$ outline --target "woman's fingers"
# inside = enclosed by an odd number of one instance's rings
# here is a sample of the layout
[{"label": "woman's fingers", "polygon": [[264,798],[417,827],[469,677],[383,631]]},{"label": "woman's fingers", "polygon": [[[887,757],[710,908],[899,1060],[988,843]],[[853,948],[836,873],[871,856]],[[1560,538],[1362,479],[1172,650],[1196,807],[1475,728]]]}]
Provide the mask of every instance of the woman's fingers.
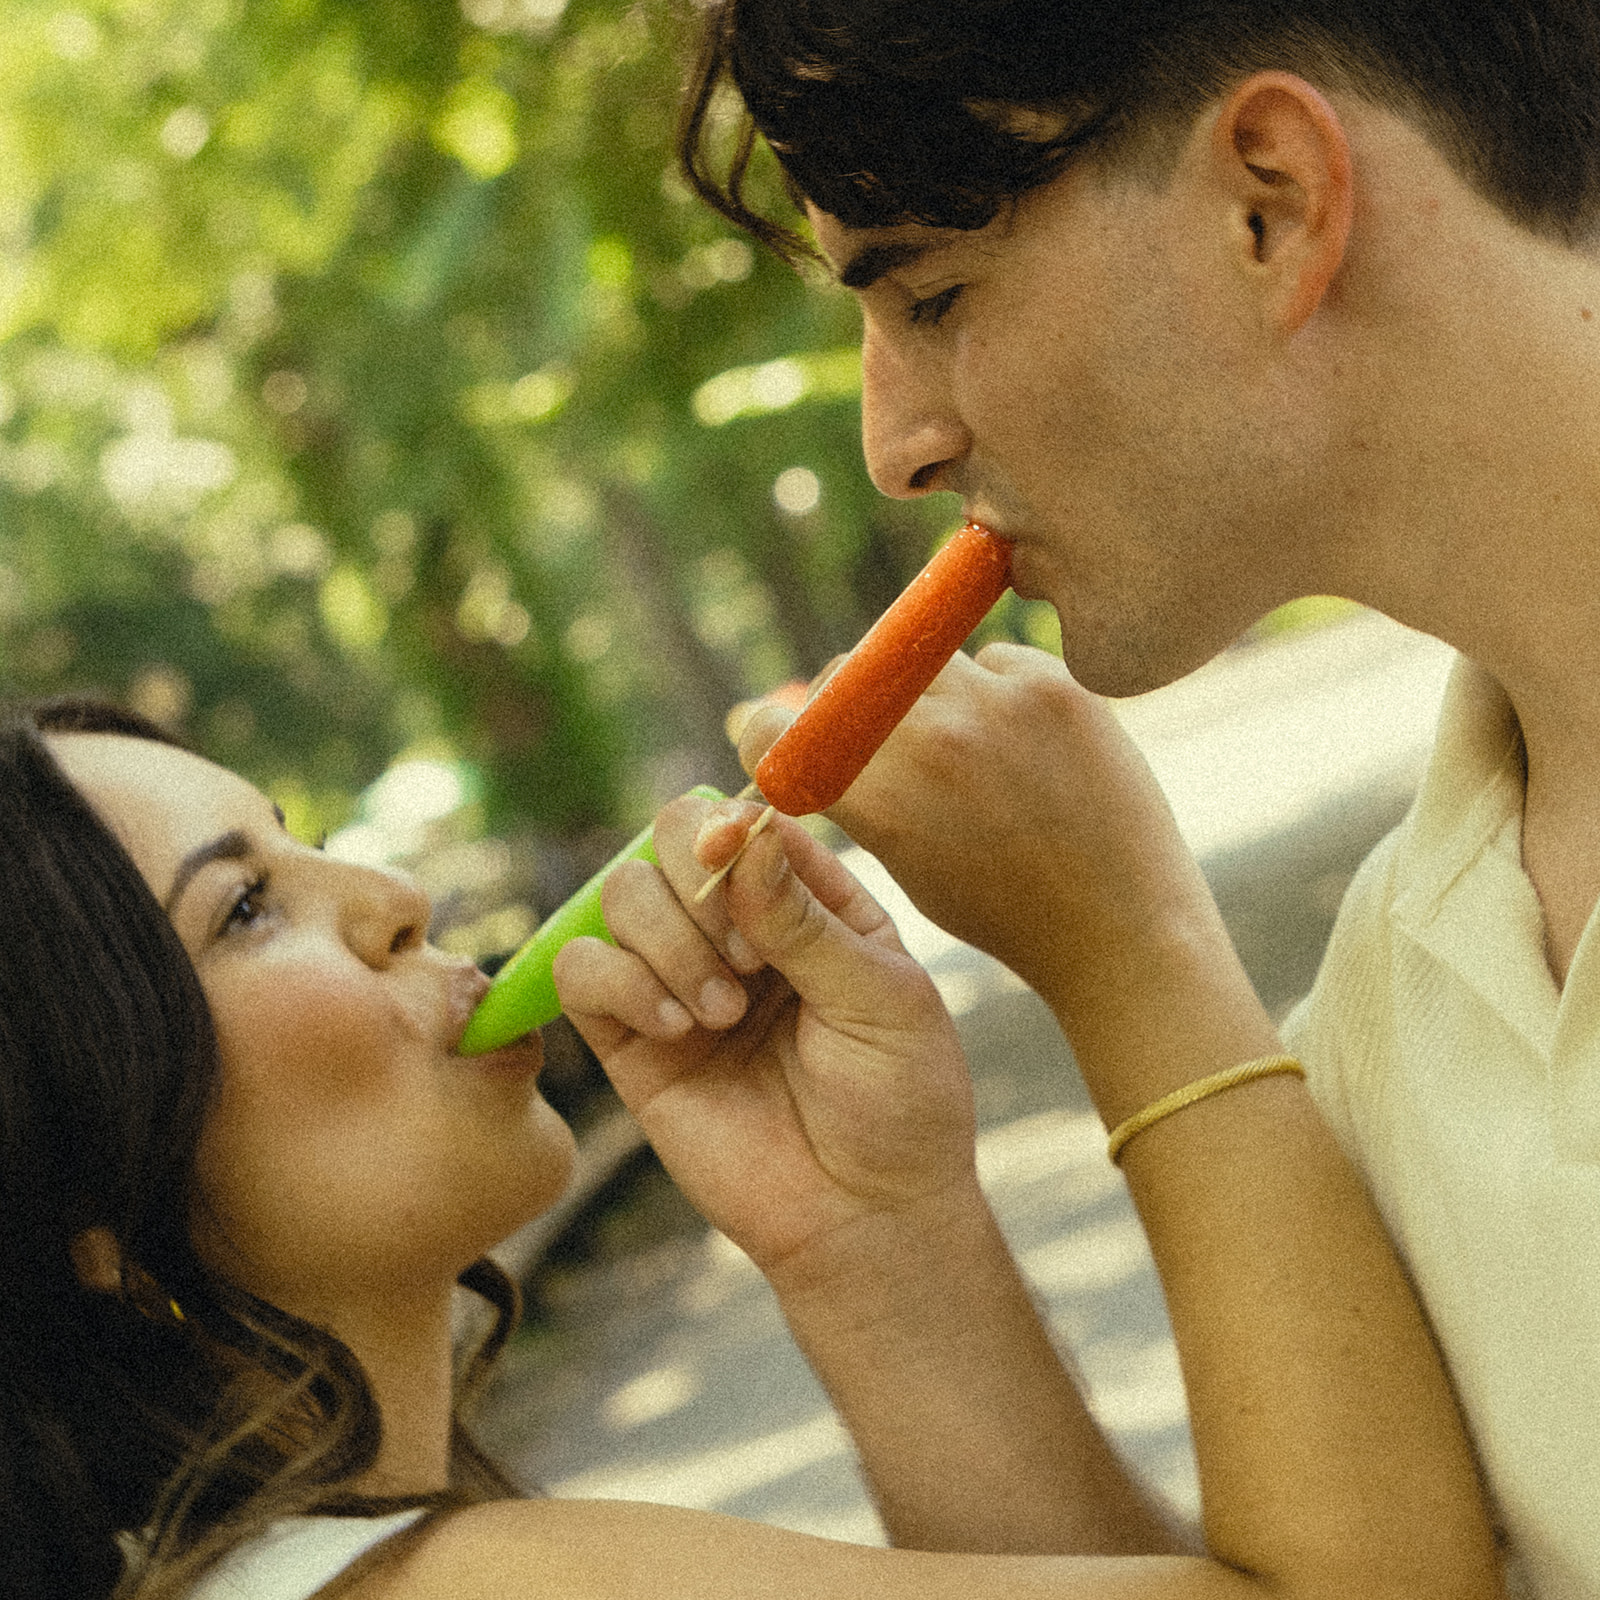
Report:
[{"label": "woman's fingers", "polygon": [[[658,815],[653,837],[661,870],[689,916],[736,974],[750,977],[764,964],[735,928],[719,893],[697,898],[709,875],[734,855],[752,820],[763,808],[736,801],[710,802],[691,795],[672,802]],[[702,841],[716,839],[711,854],[707,854]]]},{"label": "woman's fingers", "polygon": [[[788,977],[823,1009],[853,1023],[873,1020],[883,976],[878,960],[907,961],[888,915],[829,850],[792,819],[774,816],[771,828],[751,838],[751,828],[766,808],[738,800],[709,803],[688,796],[665,809],[655,827],[655,845],[660,865],[626,861],[612,872],[603,889],[603,908],[615,945],[598,940],[573,940],[557,959],[556,975],[565,1008],[591,1045],[603,1054],[634,1035],[676,1043],[697,1024],[713,1034],[737,1027],[750,1013],[749,980],[770,965]],[[696,893],[712,871],[738,857],[739,865],[710,897],[697,903]]]},{"label": "woman's fingers", "polygon": [[642,1036],[669,1043],[687,1036],[695,1026],[695,1018],[642,958],[595,937],[573,939],[557,954],[554,971],[567,1015],[601,1058],[631,1037]]},{"label": "woman's fingers", "polygon": [[[782,834],[784,856],[819,903],[856,934],[898,939],[889,916],[829,848],[816,839],[801,824],[772,812],[759,802],[724,801],[711,806],[692,845],[697,865],[714,873],[728,868],[769,825]],[[721,897],[721,921],[733,927],[726,900]],[[734,926],[733,935],[745,949],[750,949],[749,941]],[[762,956],[752,950],[752,957],[759,962]]]},{"label": "woman's fingers", "polygon": [[924,1027],[941,1007],[933,985],[904,951],[889,917],[834,856],[791,818],[779,818],[778,825],[755,837],[723,887],[731,914],[755,951],[785,978],[804,1001],[835,1026],[878,1028]]},{"label": "woman's fingers", "polygon": [[743,986],[707,930],[680,898],[662,871],[645,861],[625,862],[608,877],[601,897],[607,923],[619,947],[643,959],[662,987],[700,1024],[713,1030],[730,1027],[743,1016],[748,1001]]},{"label": "woman's fingers", "polygon": [[653,833],[660,866],[641,860],[622,863],[609,874],[602,889],[602,907],[613,944],[597,939],[573,940],[556,957],[555,974],[565,1011],[594,1049],[603,1056],[636,1035],[669,1043],[684,1038],[697,1024],[713,1032],[736,1026],[747,1014],[750,1000],[740,978],[758,973],[764,964],[733,927],[720,897],[700,907],[693,903],[693,893],[708,877],[693,856],[693,840],[706,818],[708,802],[688,795],[663,810]]}]

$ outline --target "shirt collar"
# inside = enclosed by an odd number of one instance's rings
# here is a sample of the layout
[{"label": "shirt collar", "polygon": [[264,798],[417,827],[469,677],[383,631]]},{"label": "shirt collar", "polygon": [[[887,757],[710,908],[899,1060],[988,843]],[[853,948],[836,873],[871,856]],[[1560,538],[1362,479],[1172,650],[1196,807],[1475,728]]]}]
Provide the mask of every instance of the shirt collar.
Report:
[{"label": "shirt collar", "polygon": [[1542,1056],[1549,1057],[1561,997],[1545,958],[1543,913],[1534,888],[1521,866],[1520,829],[1525,787],[1525,757],[1520,728],[1506,692],[1484,668],[1459,657],[1447,684],[1435,747],[1410,815],[1396,865],[1393,921],[1465,982]]}]

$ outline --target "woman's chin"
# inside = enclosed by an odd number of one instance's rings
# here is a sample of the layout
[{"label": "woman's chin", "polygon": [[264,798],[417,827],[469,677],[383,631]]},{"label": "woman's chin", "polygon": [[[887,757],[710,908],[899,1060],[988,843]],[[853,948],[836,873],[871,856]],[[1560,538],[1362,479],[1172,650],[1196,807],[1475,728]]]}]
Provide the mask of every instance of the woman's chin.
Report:
[{"label": "woman's chin", "polygon": [[515,1199],[515,1211],[508,1208],[504,1215],[508,1224],[498,1236],[496,1242],[516,1232],[554,1207],[570,1187],[576,1163],[576,1140],[569,1126],[542,1096],[536,1095],[528,1111],[536,1139],[534,1147],[527,1152],[517,1181],[509,1182],[499,1191],[498,1199]]}]

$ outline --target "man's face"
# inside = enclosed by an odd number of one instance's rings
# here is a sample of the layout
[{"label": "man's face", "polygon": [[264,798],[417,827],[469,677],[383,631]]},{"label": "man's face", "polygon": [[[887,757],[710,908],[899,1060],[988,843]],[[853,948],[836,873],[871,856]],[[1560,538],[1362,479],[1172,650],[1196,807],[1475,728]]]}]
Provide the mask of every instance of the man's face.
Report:
[{"label": "man's face", "polygon": [[1134,693],[1166,682],[1204,661],[1278,601],[1300,591],[1292,574],[1303,524],[1293,511],[1305,445],[1269,339],[1230,260],[1241,224],[1181,170],[1163,189],[1074,168],[981,230],[851,229],[813,210],[818,240],[841,280],[860,298],[864,317],[863,432],[868,468],[880,491],[904,497],[946,489],[962,496],[964,512],[1017,541],[1013,569],[1020,593],[1049,600],[1062,616],[1065,660],[1087,686],[1109,694]]}]

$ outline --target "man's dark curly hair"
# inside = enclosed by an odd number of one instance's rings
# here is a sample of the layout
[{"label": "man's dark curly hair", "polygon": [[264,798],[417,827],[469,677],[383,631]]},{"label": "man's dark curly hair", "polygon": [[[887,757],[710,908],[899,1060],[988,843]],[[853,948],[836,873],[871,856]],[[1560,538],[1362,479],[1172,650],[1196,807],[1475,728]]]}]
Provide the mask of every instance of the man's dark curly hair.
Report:
[{"label": "man's dark curly hair", "polygon": [[[1600,3],[1590,0],[1210,0],[717,0],[709,7],[680,132],[679,157],[690,185],[723,214],[788,257],[805,251],[798,235],[751,204],[745,180],[758,135],[778,156],[791,191],[854,228],[916,223],[963,229],[983,227],[1010,201],[1053,178],[1075,159],[1143,160],[1158,172],[1199,109],[1254,70],[1290,70],[1325,88],[1348,91],[1411,118],[1462,176],[1507,216],[1532,232],[1571,245],[1590,240],[1600,223]],[[730,83],[743,101],[744,119],[730,151],[719,135],[721,90]]]}]

